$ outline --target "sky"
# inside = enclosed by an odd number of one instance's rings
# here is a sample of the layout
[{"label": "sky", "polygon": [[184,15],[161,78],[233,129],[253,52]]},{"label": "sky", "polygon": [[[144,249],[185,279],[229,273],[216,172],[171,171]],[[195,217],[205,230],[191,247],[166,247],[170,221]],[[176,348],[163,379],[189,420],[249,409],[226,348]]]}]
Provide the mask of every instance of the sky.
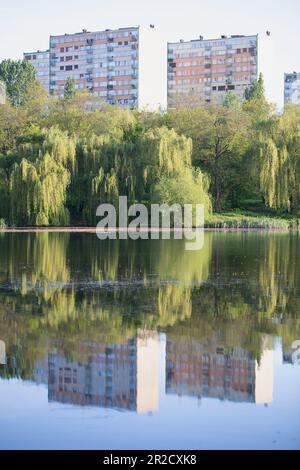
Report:
[{"label": "sky", "polygon": [[[259,33],[258,53],[259,57],[259,71],[264,75],[267,98],[276,103],[279,109],[283,104],[283,72],[300,71],[300,0],[243,0],[215,0],[211,3],[207,0],[53,0],[0,0],[0,61],[6,58],[21,59],[23,52],[46,49],[49,45],[49,35],[78,32],[84,28],[91,31],[122,27],[154,24],[161,32],[163,38],[166,42],[195,39],[202,35],[206,39],[217,38],[221,35],[241,34],[250,35]],[[270,36],[265,35],[267,30],[271,32]]]}]

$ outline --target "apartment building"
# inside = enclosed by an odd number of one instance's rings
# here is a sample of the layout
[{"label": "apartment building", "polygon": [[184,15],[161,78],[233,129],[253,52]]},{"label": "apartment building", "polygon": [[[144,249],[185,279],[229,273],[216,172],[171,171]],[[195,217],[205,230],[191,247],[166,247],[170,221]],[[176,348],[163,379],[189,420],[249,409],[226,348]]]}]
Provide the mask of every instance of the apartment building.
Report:
[{"label": "apartment building", "polygon": [[166,54],[164,50],[164,46],[154,25],[147,27],[133,27],[121,28],[114,30],[108,29],[104,31],[90,32],[85,29],[78,33],[50,36],[50,74],[49,91],[52,96],[63,96],[65,83],[68,78],[74,78],[77,89],[87,89],[94,95],[109,103],[134,108],[158,109],[166,106]]},{"label": "apartment building", "polygon": [[50,55],[49,50],[43,51],[38,51],[26,53],[23,54],[23,58],[32,64],[36,71],[36,77],[47,91],[49,91],[49,59]]},{"label": "apartment building", "polygon": [[183,101],[188,101],[192,104],[197,104],[203,102],[222,102],[227,92],[231,91],[243,100],[245,91],[258,76],[257,61],[257,51],[258,39],[257,35],[249,36],[233,35],[229,37],[222,35],[220,39],[206,40],[201,36],[197,39],[189,41],[182,41],[168,44],[168,106],[173,107]]},{"label": "apartment building", "polygon": [[294,71],[295,72],[289,73],[285,73],[284,76],[284,100],[285,104],[289,102],[294,103],[292,104],[300,105],[300,73],[298,73]]}]

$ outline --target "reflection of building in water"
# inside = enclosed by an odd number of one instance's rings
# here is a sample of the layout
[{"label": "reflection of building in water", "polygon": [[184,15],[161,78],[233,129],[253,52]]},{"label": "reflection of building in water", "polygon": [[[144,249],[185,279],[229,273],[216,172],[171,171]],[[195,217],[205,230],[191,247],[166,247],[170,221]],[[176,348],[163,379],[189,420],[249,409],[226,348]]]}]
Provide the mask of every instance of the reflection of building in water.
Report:
[{"label": "reflection of building in water", "polygon": [[40,361],[36,364],[33,377],[36,384],[48,384],[48,356],[45,357],[45,358]]},{"label": "reflection of building in water", "polygon": [[272,403],[273,381],[273,349],[263,351],[259,365],[255,359],[251,358],[249,353],[240,347],[231,348],[228,350],[223,347],[207,347],[195,339],[173,338],[168,338],[166,352],[166,393],[199,397],[206,397],[248,402],[267,403]]},{"label": "reflection of building in water", "polygon": [[[83,362],[68,359],[56,352],[48,354],[48,392],[49,400],[82,405],[90,405],[134,410],[138,412],[147,412],[154,411],[158,408],[159,392],[159,338],[157,334],[139,332],[138,336],[120,344],[94,344],[87,360]],[[42,377],[41,371],[37,376]]]},{"label": "reflection of building in water", "polygon": [[5,365],[6,363],[6,351],[5,342],[1,340],[0,341],[0,365]]},{"label": "reflection of building in water", "polygon": [[296,340],[294,341],[293,341],[290,347],[290,349],[283,349],[282,353],[283,355],[283,364],[291,364],[295,365],[296,364],[300,364],[300,340]]}]

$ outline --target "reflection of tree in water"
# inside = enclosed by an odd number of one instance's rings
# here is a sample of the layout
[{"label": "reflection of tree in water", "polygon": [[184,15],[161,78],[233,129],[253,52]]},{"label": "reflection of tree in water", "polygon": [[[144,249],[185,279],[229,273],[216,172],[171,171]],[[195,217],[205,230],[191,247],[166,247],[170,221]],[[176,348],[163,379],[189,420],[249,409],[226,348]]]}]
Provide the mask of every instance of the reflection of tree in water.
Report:
[{"label": "reflection of tree in water", "polygon": [[6,341],[8,356],[14,357],[5,370],[8,375],[29,376],[37,360],[44,356],[49,347],[57,347],[69,355],[73,354],[75,344],[87,339],[97,341],[101,338],[117,343],[135,335],[138,328],[167,329],[168,333],[193,335],[203,342],[218,332],[221,342],[228,348],[238,345],[249,351],[254,357],[259,358],[261,349],[261,333],[281,334],[290,341],[299,327],[299,269],[299,240],[294,236],[275,234],[206,234],[205,249],[195,252],[184,251],[184,241],[178,240],[150,241],[113,241],[101,242],[92,234],[37,233],[33,234],[7,234],[0,238],[0,338]]}]

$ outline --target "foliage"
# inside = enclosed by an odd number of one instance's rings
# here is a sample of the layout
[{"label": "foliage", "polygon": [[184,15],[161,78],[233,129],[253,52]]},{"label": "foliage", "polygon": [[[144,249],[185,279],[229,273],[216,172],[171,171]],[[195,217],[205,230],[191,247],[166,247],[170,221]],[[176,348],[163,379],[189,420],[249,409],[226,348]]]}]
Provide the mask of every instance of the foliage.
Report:
[{"label": "foliage", "polygon": [[28,98],[27,92],[29,92],[30,88],[35,82],[35,70],[31,63],[25,60],[15,60],[8,59],[4,60],[0,63],[0,80],[4,82],[6,89],[6,93],[11,102],[15,106],[19,106],[25,103]]},{"label": "foliage", "polygon": [[183,206],[185,204],[203,204],[204,206],[205,219],[211,211],[211,201],[208,193],[209,181],[206,175],[199,170],[194,170],[190,168],[187,168],[173,176],[161,176],[153,189],[152,198],[152,202],[160,204],[165,203],[170,205],[175,204],[179,204]]},{"label": "foliage", "polygon": [[[152,201],[204,201],[208,212],[211,204],[215,212],[247,208],[245,201],[256,200],[256,210],[299,213],[300,207],[300,107],[288,105],[280,116],[265,98],[263,92],[263,80],[261,76],[247,92],[247,99],[241,103],[233,93],[227,93],[222,104],[203,103],[179,106],[163,114],[134,111],[106,104],[86,91],[72,91],[72,82],[68,82],[69,93],[63,98],[46,97],[45,92],[34,80],[26,90],[26,97],[18,107],[8,102],[0,107],[0,216],[10,224],[66,223],[70,213],[71,223],[82,224],[96,224],[96,207],[102,202],[116,202],[118,195],[127,195],[129,203],[140,202],[148,204]],[[56,206],[51,214],[50,205],[44,201],[52,195]],[[44,200],[38,203],[36,199],[42,192]]]},{"label": "foliage", "polygon": [[74,98],[76,91],[76,87],[74,78],[71,78],[69,77],[66,82],[64,88],[64,97],[65,99],[69,99]]},{"label": "foliage", "polygon": [[12,167],[9,179],[10,213],[10,223],[18,225],[66,225],[69,221],[69,213],[65,206],[66,198],[66,192],[75,160],[75,146],[66,134],[54,128],[41,135],[44,143],[24,143],[24,138],[18,149],[17,160]]},{"label": "foliage", "polygon": [[260,186],[267,206],[279,210],[285,210],[289,212],[298,212],[300,208],[300,110],[296,106],[291,105],[286,107],[283,114],[278,119],[273,122],[273,126],[268,133],[262,132],[260,138],[260,157],[261,161],[260,178]]},{"label": "foliage", "polygon": [[260,73],[258,80],[254,80],[251,84],[250,87],[245,90],[245,96],[246,100],[260,100],[264,98],[264,91],[265,93],[263,75]]}]

